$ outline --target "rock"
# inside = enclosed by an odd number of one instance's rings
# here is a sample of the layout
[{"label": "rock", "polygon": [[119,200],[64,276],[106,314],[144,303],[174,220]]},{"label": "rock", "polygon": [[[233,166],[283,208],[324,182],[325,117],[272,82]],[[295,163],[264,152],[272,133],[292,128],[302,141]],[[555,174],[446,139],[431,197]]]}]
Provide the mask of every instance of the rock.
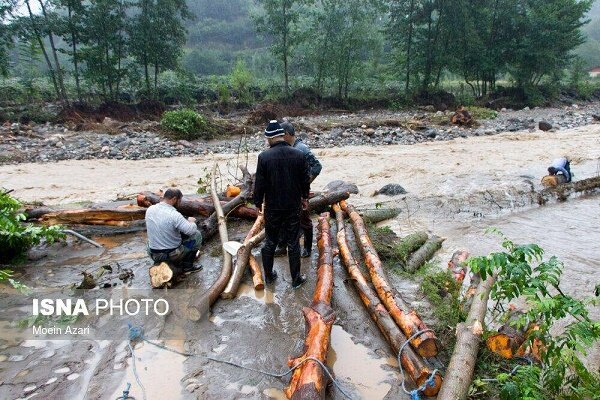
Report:
[{"label": "rock", "polygon": [[335,180],[328,183],[323,189],[324,192],[328,192],[345,191],[352,194],[359,194],[359,189],[355,184],[340,180]]},{"label": "rock", "polygon": [[579,107],[577,104],[573,104],[572,107],[576,109],[580,108]]},{"label": "rock", "polygon": [[384,186],[379,190],[375,192],[375,195],[381,194],[391,196],[393,196],[407,193],[406,191],[401,185],[397,184],[388,184]]},{"label": "rock", "polygon": [[106,153],[110,151],[110,148],[108,146],[104,146],[101,148],[101,152],[104,153]]},{"label": "rock", "polygon": [[545,121],[540,121],[538,125],[540,130],[544,131],[548,131],[552,129],[552,125],[549,123]]},{"label": "rock", "polygon": [[424,110],[430,112],[435,112],[436,110],[436,108],[432,105],[428,105],[424,107]]},{"label": "rock", "polygon": [[369,128],[367,129],[366,129],[364,133],[368,136],[371,137],[375,134],[375,129]]},{"label": "rock", "polygon": [[530,107],[526,106],[528,107],[523,108],[523,111],[529,111],[530,109]]}]

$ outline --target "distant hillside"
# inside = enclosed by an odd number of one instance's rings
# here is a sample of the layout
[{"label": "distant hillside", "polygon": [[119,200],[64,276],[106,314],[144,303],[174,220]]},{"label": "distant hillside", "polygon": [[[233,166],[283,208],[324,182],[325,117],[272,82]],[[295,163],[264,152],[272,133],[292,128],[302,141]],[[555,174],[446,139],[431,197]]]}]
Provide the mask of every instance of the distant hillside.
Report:
[{"label": "distant hillside", "polygon": [[255,31],[251,16],[255,9],[256,5],[253,0],[188,0],[188,7],[196,19],[188,22],[188,39],[183,64],[189,71],[201,75],[223,75],[229,73],[238,58],[245,59],[251,65],[256,58],[263,58],[267,55],[266,44]]},{"label": "distant hillside", "polygon": [[583,59],[587,68],[591,68],[596,66],[600,66],[600,2],[596,1],[589,12],[588,16],[591,20],[583,29],[584,32],[588,39],[587,41],[576,50],[576,54]]}]

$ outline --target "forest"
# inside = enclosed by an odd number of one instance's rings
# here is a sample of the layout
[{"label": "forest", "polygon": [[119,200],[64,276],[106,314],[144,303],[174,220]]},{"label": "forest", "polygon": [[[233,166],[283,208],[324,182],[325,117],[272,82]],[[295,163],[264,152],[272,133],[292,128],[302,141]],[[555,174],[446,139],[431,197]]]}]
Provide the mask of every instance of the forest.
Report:
[{"label": "forest", "polygon": [[600,8],[590,0],[368,0],[219,0],[215,1],[155,0],[4,0],[0,8],[0,88],[0,101],[8,104],[47,101],[97,103],[111,101],[130,103],[150,99],[172,104],[191,104],[232,100],[243,107],[262,101],[289,99],[295,91],[302,90],[314,99],[332,97],[342,102],[383,100],[382,105],[393,108],[419,103],[443,102],[449,92],[461,104],[483,103],[493,107],[497,98],[517,98],[530,105],[543,105],[566,91],[582,99],[593,97],[599,82],[588,78],[588,70],[600,63]]}]

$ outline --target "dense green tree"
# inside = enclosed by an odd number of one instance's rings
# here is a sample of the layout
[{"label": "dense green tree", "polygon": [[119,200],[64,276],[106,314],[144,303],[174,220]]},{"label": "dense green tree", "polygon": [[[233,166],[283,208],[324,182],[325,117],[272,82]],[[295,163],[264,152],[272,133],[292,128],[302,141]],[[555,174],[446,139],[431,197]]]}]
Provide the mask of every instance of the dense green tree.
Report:
[{"label": "dense green tree", "polygon": [[255,16],[254,20],[259,32],[266,34],[272,40],[271,49],[273,55],[279,59],[283,65],[284,81],[284,88],[287,96],[289,93],[289,71],[290,59],[293,55],[293,50],[302,41],[302,36],[298,28],[298,23],[300,15],[299,11],[301,6],[307,2],[307,0],[257,0],[263,7],[262,12]]},{"label": "dense green tree", "polygon": [[9,18],[16,6],[16,0],[3,0],[0,4],[0,75],[4,76],[8,76],[9,58],[9,49],[13,46],[13,41]]},{"label": "dense green tree", "polygon": [[513,38],[515,44],[509,54],[510,62],[510,72],[518,87],[525,87],[539,84],[543,78],[557,73],[567,66],[569,61],[572,57],[572,50],[585,41],[580,28],[585,24],[584,16],[592,5],[592,0],[523,0],[518,3],[515,28],[517,34]]},{"label": "dense green tree", "polygon": [[57,7],[61,10],[61,14],[58,20],[58,32],[64,41],[70,48],[58,50],[66,54],[70,57],[73,68],[73,73],[75,80],[78,100],[82,101],[82,95],[80,79],[80,57],[78,49],[81,40],[81,36],[84,29],[83,22],[83,17],[85,13],[85,9],[82,0],[56,0]]},{"label": "dense green tree", "polygon": [[157,89],[159,73],[164,70],[176,68],[185,43],[186,31],[183,24],[184,20],[191,17],[184,0],[139,0],[136,4],[138,13],[132,19],[129,31],[131,53],[144,70],[146,89],[150,92],[150,67],[153,71],[154,93]]},{"label": "dense green tree", "polygon": [[126,73],[124,62],[127,55],[126,16],[126,11],[128,4],[126,0],[93,0],[87,8],[82,21],[84,27],[81,39],[85,46],[80,53],[81,59],[85,61],[86,66],[84,74],[88,80],[99,87],[105,99],[118,99],[121,81]]}]

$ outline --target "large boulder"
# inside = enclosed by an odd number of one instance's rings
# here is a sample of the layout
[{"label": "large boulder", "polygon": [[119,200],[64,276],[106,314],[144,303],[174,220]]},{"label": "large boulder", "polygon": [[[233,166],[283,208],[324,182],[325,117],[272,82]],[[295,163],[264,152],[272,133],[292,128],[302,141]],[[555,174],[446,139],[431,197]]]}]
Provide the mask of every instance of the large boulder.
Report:
[{"label": "large boulder", "polygon": [[552,129],[553,127],[551,124],[545,121],[540,121],[538,125],[540,130],[544,131],[548,131]]},{"label": "large boulder", "polygon": [[393,196],[402,194],[406,194],[407,192],[401,185],[397,184],[387,184],[373,194],[376,195],[380,195],[380,194],[389,196]]}]

